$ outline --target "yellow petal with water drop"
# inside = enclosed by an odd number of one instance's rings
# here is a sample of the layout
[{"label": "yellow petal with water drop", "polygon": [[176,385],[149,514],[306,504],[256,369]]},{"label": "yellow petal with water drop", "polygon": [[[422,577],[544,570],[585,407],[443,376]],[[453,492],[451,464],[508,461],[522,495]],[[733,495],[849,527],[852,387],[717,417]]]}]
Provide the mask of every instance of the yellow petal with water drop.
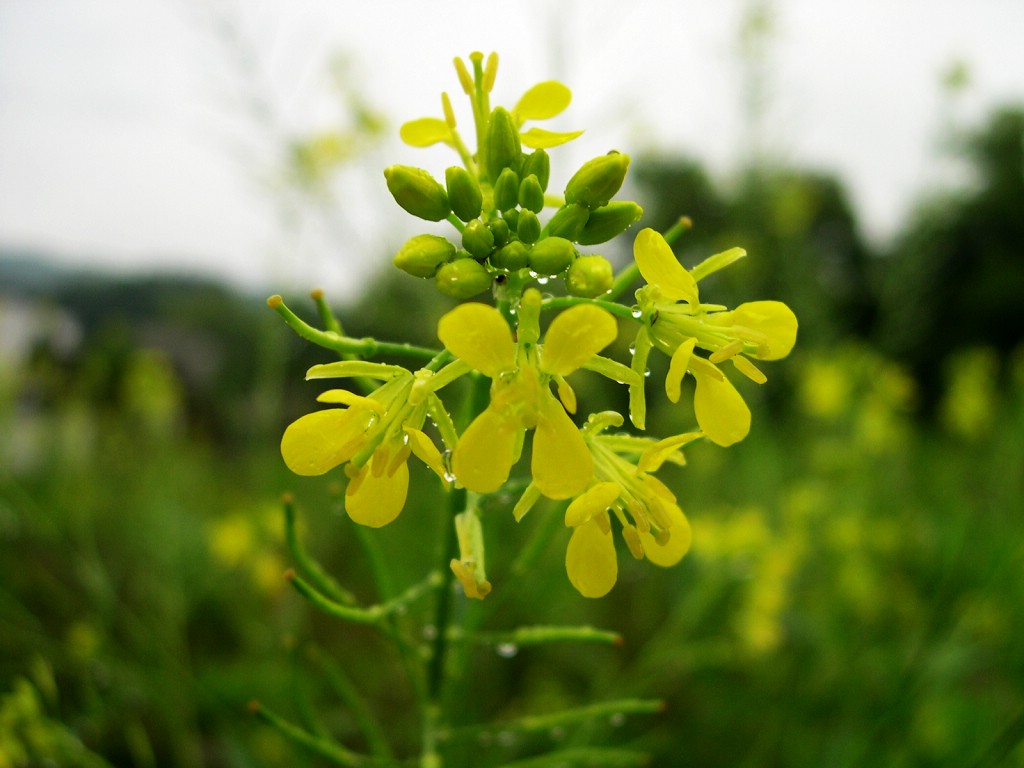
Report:
[{"label": "yellow petal with water drop", "polygon": [[593,459],[580,431],[551,394],[547,392],[541,397],[532,451],[531,468],[534,482],[543,495],[552,499],[566,499],[577,495],[587,486],[593,475]]},{"label": "yellow petal with water drop", "polygon": [[601,526],[592,520],[574,529],[566,550],[566,570],[570,581],[580,594],[589,598],[598,598],[607,594],[613,587],[617,579],[617,560],[612,533],[603,531]]},{"label": "yellow petal with water drop", "polygon": [[689,272],[679,263],[667,242],[661,234],[647,227],[637,235],[634,244],[634,257],[641,274],[648,284],[657,286],[666,298],[674,300],[683,300],[695,306],[699,303],[697,283]]},{"label": "yellow petal with water drop", "polygon": [[491,407],[479,414],[464,432],[455,447],[452,457],[452,469],[459,482],[469,490],[479,493],[488,493],[498,490],[507,480],[515,459],[515,449],[519,423]]},{"label": "yellow petal with water drop", "polygon": [[618,327],[614,317],[609,312],[592,305],[577,305],[559,314],[552,322],[545,335],[540,364],[541,371],[558,376],[565,376],[576,370],[617,338]]},{"label": "yellow petal with water drop", "polygon": [[348,487],[356,489],[352,492],[346,492],[345,507],[350,518],[356,523],[373,528],[379,528],[393,521],[400,513],[407,498],[409,475],[407,463],[400,463],[391,475],[384,473],[377,476],[366,466],[360,469],[357,482]]},{"label": "yellow petal with water drop", "polygon": [[350,459],[361,446],[362,438],[373,417],[370,411],[359,408],[347,409],[331,409],[314,412],[301,417],[287,427],[282,437],[280,446],[283,459],[292,472],[305,476],[321,475]]},{"label": "yellow petal with water drop", "polygon": [[509,326],[500,312],[494,308],[480,303],[466,303],[455,308],[441,318],[438,327],[438,337],[449,351],[483,374],[493,378],[515,366],[516,346]]},{"label": "yellow petal with water drop", "polygon": [[645,555],[652,563],[664,567],[669,567],[677,564],[689,550],[692,542],[692,533],[690,524],[680,508],[672,504],[668,509],[672,524],[668,530],[669,538],[665,544],[659,544],[651,533],[639,532]]}]

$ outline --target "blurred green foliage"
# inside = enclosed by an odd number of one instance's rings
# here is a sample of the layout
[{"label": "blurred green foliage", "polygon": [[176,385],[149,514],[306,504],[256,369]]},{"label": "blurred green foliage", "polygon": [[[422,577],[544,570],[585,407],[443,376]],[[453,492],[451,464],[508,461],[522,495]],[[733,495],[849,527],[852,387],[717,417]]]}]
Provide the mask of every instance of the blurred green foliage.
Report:
[{"label": "blurred green foliage", "polygon": [[[889,252],[877,253],[865,242],[839,180],[794,169],[759,169],[725,192],[695,163],[651,157],[635,163],[648,225],[662,228],[684,213],[696,222],[679,250],[686,265],[739,243],[752,255],[714,289],[730,305],[751,296],[785,300],[802,320],[799,347],[763,389],[743,393],[762,402],[749,439],[725,453],[708,444],[689,449],[690,464],[669,478],[694,526],[694,549],[677,569],[653,572],[620,555],[620,583],[607,599],[580,600],[563,574],[565,533],[558,524],[538,568],[512,579],[506,574],[515,547],[559,512],[540,506],[517,526],[503,497],[486,503],[488,549],[498,608],[485,628],[496,632],[527,624],[583,622],[622,633],[625,646],[473,647],[453,691],[461,703],[451,740],[465,745],[462,766],[501,765],[551,748],[600,743],[643,748],[658,766],[1024,766],[1024,591],[1020,501],[1024,496],[1024,273],[1021,160],[1024,111],[1004,109],[970,140],[975,176],[969,189],[927,201]],[[399,592],[431,567],[443,512],[436,486],[422,471],[400,521],[380,532],[355,531],[339,510],[333,478],[300,480],[287,474],[276,451],[281,428],[309,407],[316,390],[301,380],[305,368],[325,358],[292,337],[258,299],[198,281],[47,275],[34,281],[7,271],[0,300],[5,325],[30,328],[30,345],[10,347],[0,382],[0,766],[319,766],[244,712],[251,697],[360,747],[359,714],[340,704],[339,690],[352,685],[367,697],[401,753],[417,743],[400,662],[366,629],[339,624],[311,610],[279,577],[290,564],[282,543],[279,496],[296,490],[303,541],[348,590],[374,601],[366,553],[377,551]],[[349,333],[432,344],[436,319],[450,304],[406,275],[382,276],[357,303],[338,311]],[[501,721],[614,697],[661,697],[666,711],[538,732],[500,728]],[[669,432],[692,427],[692,415],[662,403],[648,417]],[[606,396],[580,381],[581,399]],[[493,730],[457,730],[493,720]]]}]

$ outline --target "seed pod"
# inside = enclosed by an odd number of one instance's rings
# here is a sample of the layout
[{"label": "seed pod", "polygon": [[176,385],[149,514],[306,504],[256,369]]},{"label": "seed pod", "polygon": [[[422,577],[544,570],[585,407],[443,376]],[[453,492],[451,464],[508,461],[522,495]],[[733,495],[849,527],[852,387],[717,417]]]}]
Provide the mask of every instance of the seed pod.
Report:
[{"label": "seed pod", "polygon": [[530,173],[521,181],[518,194],[518,201],[521,208],[532,211],[534,213],[540,213],[544,207],[544,192],[536,176]]},{"label": "seed pod", "polygon": [[410,239],[403,245],[393,259],[395,266],[409,274],[417,277],[426,278],[433,277],[442,264],[454,257],[456,250],[455,246],[444,237],[428,234],[421,234]]},{"label": "seed pod", "polygon": [[519,177],[512,169],[506,168],[500,173],[494,186],[494,204],[496,209],[503,212],[515,208],[518,202],[519,182]]},{"label": "seed pod", "polygon": [[529,255],[530,247],[519,241],[512,241],[494,253],[491,257],[491,261],[493,265],[499,268],[511,271],[515,271],[526,267],[529,263]]},{"label": "seed pod", "polygon": [[468,223],[462,235],[462,245],[473,257],[481,260],[489,256],[494,248],[494,236],[490,229],[479,219],[474,219]]},{"label": "seed pod", "polygon": [[567,183],[565,190],[565,198],[568,203],[578,203],[592,210],[608,203],[623,183],[630,160],[627,155],[616,152],[612,152],[586,162]]},{"label": "seed pod", "polygon": [[560,208],[549,221],[547,225],[547,231],[550,236],[562,237],[575,242],[578,238],[588,220],[590,213],[586,207],[576,204],[567,204]]},{"label": "seed pod", "polygon": [[611,263],[604,256],[596,255],[586,255],[576,259],[569,268],[566,278],[566,285],[569,293],[576,296],[592,298],[602,295],[611,289],[614,277]]},{"label": "seed pod", "polygon": [[491,113],[487,126],[483,151],[484,167],[489,178],[493,180],[498,178],[503,169],[510,167],[515,168],[520,161],[521,147],[518,130],[514,119],[508,111],[501,107],[497,107]]},{"label": "seed pod", "polygon": [[448,197],[452,210],[461,221],[468,222],[480,215],[482,208],[482,192],[475,178],[464,168],[460,166],[454,166],[447,168],[445,174]]},{"label": "seed pod", "polygon": [[437,272],[435,279],[438,290],[449,296],[460,299],[470,298],[488,289],[491,284],[491,276],[487,269],[474,259],[470,258],[461,258],[443,264]]},{"label": "seed pod", "polygon": [[384,173],[389,190],[398,204],[410,214],[429,221],[439,221],[445,219],[451,212],[448,196],[444,187],[425,170],[403,165],[394,165],[385,169]]},{"label": "seed pod", "polygon": [[529,254],[529,267],[538,274],[547,276],[559,274],[569,267],[576,257],[576,249],[569,240],[559,237],[547,237],[534,245]]},{"label": "seed pod", "polygon": [[541,232],[541,224],[536,214],[532,210],[524,209],[519,211],[517,226],[517,234],[520,240],[529,244],[535,243],[539,239]]},{"label": "seed pod", "polygon": [[622,233],[643,216],[643,210],[637,203],[630,201],[614,201],[592,211],[576,242],[582,245],[593,245],[607,242]]},{"label": "seed pod", "polygon": [[522,170],[523,177],[532,174],[536,176],[543,191],[547,189],[550,176],[550,157],[543,148],[536,150],[525,158]]}]

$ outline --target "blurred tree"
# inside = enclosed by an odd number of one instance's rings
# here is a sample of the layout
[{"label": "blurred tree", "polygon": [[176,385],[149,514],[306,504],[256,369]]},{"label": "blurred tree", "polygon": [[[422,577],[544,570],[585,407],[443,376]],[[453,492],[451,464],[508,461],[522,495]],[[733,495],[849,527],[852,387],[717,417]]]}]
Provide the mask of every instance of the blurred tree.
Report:
[{"label": "blurred tree", "polygon": [[879,346],[909,364],[922,385],[926,405],[934,405],[940,393],[942,368],[948,355],[960,348],[985,344],[1005,353],[1024,339],[1024,213],[1024,107],[999,108],[982,128],[967,138],[962,152],[971,165],[974,182],[966,191],[946,192],[923,204],[880,267],[877,277],[881,309],[876,335]]}]

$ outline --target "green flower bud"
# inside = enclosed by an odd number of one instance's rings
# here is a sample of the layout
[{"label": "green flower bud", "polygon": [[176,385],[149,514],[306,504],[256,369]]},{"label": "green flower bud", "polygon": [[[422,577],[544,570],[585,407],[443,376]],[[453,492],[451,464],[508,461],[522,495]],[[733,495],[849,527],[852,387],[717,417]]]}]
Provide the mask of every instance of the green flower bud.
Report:
[{"label": "green flower bud", "polygon": [[518,200],[520,206],[535,213],[540,213],[544,207],[544,192],[536,176],[531,173],[523,179],[519,187]]},{"label": "green flower bud", "polygon": [[409,274],[417,277],[426,278],[433,277],[437,271],[440,265],[453,258],[456,252],[455,246],[444,237],[428,234],[421,234],[410,239],[403,245],[393,259],[395,266]]},{"label": "green flower bud", "polygon": [[504,168],[511,167],[515,168],[520,161],[521,147],[518,129],[512,115],[502,107],[497,107],[492,112],[488,121],[483,152],[484,167],[489,179],[497,179]]},{"label": "green flower bud", "polygon": [[576,249],[569,240],[559,237],[547,237],[534,245],[529,254],[529,267],[539,275],[555,275],[564,271],[576,259]]},{"label": "green flower bud", "polygon": [[614,277],[612,265],[605,257],[598,255],[588,255],[580,257],[573,262],[569,268],[566,280],[566,285],[570,294],[577,296],[593,298],[602,295],[611,289]]},{"label": "green flower bud", "polygon": [[608,203],[623,183],[630,160],[627,155],[616,152],[612,152],[606,155],[595,158],[585,163],[570,179],[565,188],[565,198],[568,203],[578,203],[592,210]]},{"label": "green flower bud", "polygon": [[528,266],[529,262],[528,258],[530,247],[519,241],[512,241],[493,254],[491,258],[492,264],[499,268],[511,271],[515,271]]},{"label": "green flower bud", "polygon": [[517,230],[520,213],[519,209],[513,208],[502,213],[503,220],[507,223],[511,231]]},{"label": "green flower bud", "polygon": [[449,296],[460,299],[466,299],[477,295],[490,288],[491,282],[491,276],[487,269],[473,258],[462,258],[442,264],[435,277],[438,290]]},{"label": "green flower bud", "polygon": [[489,256],[494,247],[494,236],[490,229],[479,219],[474,219],[467,224],[462,236],[463,247],[474,257],[481,260]]},{"label": "green flower bud", "polygon": [[543,191],[547,189],[550,176],[550,160],[549,156],[544,149],[537,149],[526,157],[522,169],[523,177],[532,174],[536,176]]},{"label": "green flower bud", "polygon": [[541,224],[536,214],[532,211],[524,209],[519,211],[517,226],[517,234],[520,240],[529,244],[535,243],[539,239],[541,232]]},{"label": "green flower bud", "polygon": [[578,204],[567,204],[559,209],[549,221],[547,225],[547,231],[550,236],[562,237],[575,242],[587,221],[590,213],[586,207]]},{"label": "green flower bud", "polygon": [[515,208],[518,202],[519,178],[517,174],[511,168],[506,168],[500,173],[494,186],[494,204],[496,209],[500,211],[506,211]]},{"label": "green flower bud", "polygon": [[447,168],[445,174],[448,197],[452,210],[461,221],[468,222],[480,215],[482,208],[482,193],[476,179],[464,168],[460,166],[454,166]]},{"label": "green flower bud", "polygon": [[637,203],[630,201],[613,201],[604,206],[591,211],[589,218],[576,241],[582,245],[592,245],[607,242],[623,232],[642,217],[644,211]]},{"label": "green flower bud", "polygon": [[504,220],[499,218],[489,219],[487,223],[488,228],[491,230],[494,240],[494,245],[499,248],[509,242],[510,230],[509,224]]},{"label": "green flower bud", "polygon": [[402,165],[394,165],[385,169],[384,173],[389,190],[398,204],[410,214],[429,221],[439,221],[445,219],[451,212],[448,196],[444,187],[425,170]]}]

